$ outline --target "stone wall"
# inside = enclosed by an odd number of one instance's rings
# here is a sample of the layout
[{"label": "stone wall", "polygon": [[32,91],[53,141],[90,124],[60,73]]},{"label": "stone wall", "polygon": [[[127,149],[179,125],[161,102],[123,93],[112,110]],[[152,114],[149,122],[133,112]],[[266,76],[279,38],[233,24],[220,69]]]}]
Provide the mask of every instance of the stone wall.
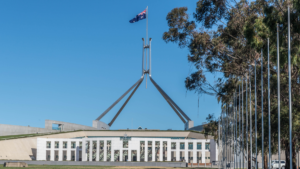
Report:
[{"label": "stone wall", "polygon": [[4,124],[0,124],[0,136],[11,135],[31,134],[42,133],[58,132],[60,131],[49,129],[41,128],[25,126],[11,125]]},{"label": "stone wall", "polygon": [[45,129],[49,129],[48,130],[52,129],[52,124],[59,124],[63,125],[62,130],[62,131],[66,131],[83,130],[99,130],[99,129],[92,127],[78,124],[65,122],[52,120],[45,120]]}]

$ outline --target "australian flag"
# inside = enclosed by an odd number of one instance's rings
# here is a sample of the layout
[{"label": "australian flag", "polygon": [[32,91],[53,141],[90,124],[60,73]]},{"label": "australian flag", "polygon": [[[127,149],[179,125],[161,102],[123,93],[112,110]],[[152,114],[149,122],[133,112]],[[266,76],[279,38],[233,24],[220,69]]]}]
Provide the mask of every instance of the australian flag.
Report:
[{"label": "australian flag", "polygon": [[137,15],[136,16],[136,17],[130,20],[130,21],[128,22],[133,23],[146,18],[146,8],[144,11]]}]

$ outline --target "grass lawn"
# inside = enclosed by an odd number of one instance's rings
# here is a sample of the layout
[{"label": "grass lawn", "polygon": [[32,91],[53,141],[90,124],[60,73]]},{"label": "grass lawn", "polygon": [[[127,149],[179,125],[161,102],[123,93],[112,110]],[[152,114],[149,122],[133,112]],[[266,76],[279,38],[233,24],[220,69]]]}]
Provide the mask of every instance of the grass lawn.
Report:
[{"label": "grass lawn", "polygon": [[[68,166],[50,165],[29,165],[27,169],[97,169],[117,169],[173,169],[176,167],[144,167],[136,166],[138,167],[132,166]],[[9,167],[8,168],[13,169],[18,169],[20,168],[10,167]],[[8,167],[2,167],[4,166],[2,165],[0,165],[0,168],[6,168]],[[197,169],[193,167],[191,167],[188,168],[191,169]],[[202,168],[200,169],[205,169],[206,168]],[[177,168],[175,169],[179,169],[181,168]],[[201,168],[197,168],[199,169]]]}]

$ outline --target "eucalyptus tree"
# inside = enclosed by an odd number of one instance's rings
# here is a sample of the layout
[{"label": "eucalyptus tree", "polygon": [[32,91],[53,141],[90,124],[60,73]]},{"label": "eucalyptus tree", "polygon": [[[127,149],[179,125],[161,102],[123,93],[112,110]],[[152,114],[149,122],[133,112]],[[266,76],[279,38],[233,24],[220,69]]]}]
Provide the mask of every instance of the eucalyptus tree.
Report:
[{"label": "eucalyptus tree", "polygon": [[[222,101],[222,105],[229,103],[235,91],[241,83],[239,79],[245,78],[250,64],[254,66],[255,60],[257,64],[257,71],[251,74],[251,86],[254,87],[254,75],[260,77],[263,72],[263,79],[257,78],[257,126],[257,137],[258,145],[257,149],[267,157],[268,149],[268,133],[261,134],[262,129],[261,126],[264,126],[264,131],[268,131],[269,125],[272,129],[271,138],[272,153],[275,154],[278,150],[278,134],[277,129],[278,123],[277,96],[277,67],[280,71],[280,100],[281,106],[280,110],[281,128],[281,146],[285,151],[287,168],[289,168],[289,139],[288,124],[289,120],[288,111],[288,80],[287,57],[287,5],[291,5],[291,30],[292,48],[291,52],[292,58],[292,82],[293,138],[292,142],[294,147],[299,139],[300,135],[300,81],[299,77],[300,69],[299,65],[300,59],[300,0],[288,1],[280,2],[272,0],[268,1],[260,0],[253,1],[217,0],[213,1],[209,0],[198,0],[195,11],[192,15],[188,15],[188,9],[184,7],[175,8],[169,12],[166,18],[169,28],[163,35],[163,41],[177,43],[180,48],[188,48],[189,52],[186,56],[189,62],[193,63],[195,70],[185,80],[185,86],[188,90],[192,90],[202,94],[215,95],[218,100]],[[267,86],[268,79],[267,74],[267,38],[270,39],[270,113],[271,120],[268,126],[268,108],[267,91],[266,86],[262,92],[260,85]],[[213,131],[214,127],[214,119],[211,115],[207,118],[211,125],[205,125],[205,130],[207,134],[214,135]],[[280,63],[278,68],[277,61],[276,34],[276,23],[279,23],[279,45]],[[212,84],[207,79],[207,75],[215,73],[220,73],[224,76],[219,77],[216,82]],[[296,151],[292,152],[293,167],[296,168]],[[253,113],[250,120],[255,124],[255,116]],[[267,158],[265,158],[264,167],[266,169],[268,165]],[[262,48],[263,54],[262,60],[259,60],[261,53]],[[254,88],[250,94],[254,99]],[[254,107],[254,101],[249,105],[253,109]],[[262,72],[258,71],[261,69],[261,61],[263,67]],[[261,152],[263,146],[265,147],[264,152]],[[262,94],[266,96],[262,100]],[[252,146],[254,152],[256,147]],[[255,125],[252,125],[254,131]],[[260,144],[264,140],[264,144]]]}]

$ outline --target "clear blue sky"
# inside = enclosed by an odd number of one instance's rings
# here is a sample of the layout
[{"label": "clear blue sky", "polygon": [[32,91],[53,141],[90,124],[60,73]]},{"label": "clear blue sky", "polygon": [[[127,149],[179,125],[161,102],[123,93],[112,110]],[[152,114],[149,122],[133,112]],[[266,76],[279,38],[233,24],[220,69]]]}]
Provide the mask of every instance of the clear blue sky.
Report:
[{"label": "clear blue sky", "polygon": [[[117,0],[101,1],[91,0],[87,1],[69,0],[60,1],[56,0],[0,1],[0,119],[0,124],[7,124],[40,127],[44,127],[44,120],[49,119],[76,123],[91,126],[93,121],[132,85],[141,77],[141,71],[142,37],[145,37],[146,19],[130,25],[129,20],[149,6],[149,37],[152,37],[152,76],[155,80],[165,91],[197,125],[203,123],[209,113],[220,114],[220,106],[214,96],[201,95],[198,114],[198,96],[195,92],[185,91],[184,81],[194,67],[187,60],[188,49],[179,49],[176,44],[166,44],[162,39],[162,33],[168,29],[166,18],[167,13],[176,7],[187,6],[191,15],[195,10],[197,0],[182,1],[176,0],[166,0],[162,1],[156,0],[147,1],[135,0],[129,1]],[[142,84],[113,125],[112,129],[135,128],[140,127],[151,129],[183,129],[183,124],[152,84],[148,81],[148,89],[145,88],[145,80]],[[102,119],[105,123],[109,123],[124,101],[124,99]],[[216,77],[212,74],[208,79],[213,82]]]}]

